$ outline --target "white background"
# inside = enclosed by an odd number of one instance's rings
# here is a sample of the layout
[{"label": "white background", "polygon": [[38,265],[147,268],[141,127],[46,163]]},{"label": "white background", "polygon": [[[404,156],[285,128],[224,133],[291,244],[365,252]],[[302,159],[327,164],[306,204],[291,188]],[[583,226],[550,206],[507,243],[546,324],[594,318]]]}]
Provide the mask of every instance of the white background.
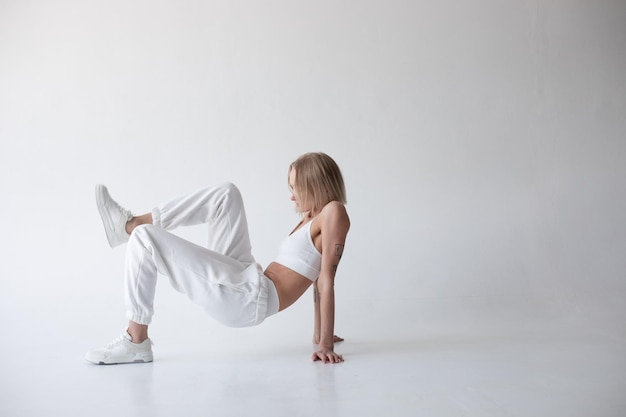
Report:
[{"label": "white background", "polygon": [[[20,339],[45,344],[45,334],[77,338],[78,346],[105,343],[125,326],[122,292],[123,249],[109,250],[94,203],[93,184],[105,182],[116,199],[138,214],[149,210],[154,204],[212,182],[228,180],[238,184],[245,198],[255,256],[264,265],[271,261],[281,239],[297,222],[287,190],[287,165],[304,151],[325,151],[335,158],[345,173],[352,226],[337,280],[337,333],[350,338],[403,337],[404,331],[469,333],[503,325],[508,329],[551,322],[575,323],[624,336],[626,276],[626,4],[622,1],[250,1],[4,1],[0,1],[0,297],[3,308],[0,323],[20,322]],[[257,340],[310,338],[312,321],[309,297],[255,329],[233,331],[219,326],[161,280],[158,289],[152,337],[193,336],[198,343],[231,343],[237,332],[254,333]],[[181,230],[180,234],[202,243],[206,229]]]}]

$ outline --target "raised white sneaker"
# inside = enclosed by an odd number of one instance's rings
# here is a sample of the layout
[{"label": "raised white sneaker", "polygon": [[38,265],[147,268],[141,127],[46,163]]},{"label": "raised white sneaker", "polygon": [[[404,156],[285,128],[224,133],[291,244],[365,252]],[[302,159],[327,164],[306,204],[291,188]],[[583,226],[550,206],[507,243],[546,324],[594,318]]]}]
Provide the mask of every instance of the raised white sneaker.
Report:
[{"label": "raised white sneaker", "polygon": [[152,342],[149,338],[138,344],[132,342],[132,337],[126,332],[103,348],[95,349],[86,354],[85,359],[90,362],[100,365],[153,362]]},{"label": "raised white sneaker", "polygon": [[112,199],[107,189],[104,185],[98,184],[96,187],[96,202],[104,227],[108,242],[111,247],[115,247],[128,241],[129,235],[125,229],[126,223],[133,217],[131,212],[125,209]]}]

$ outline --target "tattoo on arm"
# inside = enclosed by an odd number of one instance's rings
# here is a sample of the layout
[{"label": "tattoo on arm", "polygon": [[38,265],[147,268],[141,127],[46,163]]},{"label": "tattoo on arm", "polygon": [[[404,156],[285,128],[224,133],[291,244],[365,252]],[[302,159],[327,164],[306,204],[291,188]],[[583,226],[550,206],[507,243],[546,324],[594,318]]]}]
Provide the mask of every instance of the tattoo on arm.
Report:
[{"label": "tattoo on arm", "polygon": [[344,247],[344,245],[342,244],[336,244],[335,247],[335,256],[337,257],[337,261],[333,266],[333,271],[336,273],[338,265],[343,253]]},{"label": "tattoo on arm", "polygon": [[313,290],[314,302],[315,303],[317,303],[319,299],[319,295],[318,290],[314,288]]}]

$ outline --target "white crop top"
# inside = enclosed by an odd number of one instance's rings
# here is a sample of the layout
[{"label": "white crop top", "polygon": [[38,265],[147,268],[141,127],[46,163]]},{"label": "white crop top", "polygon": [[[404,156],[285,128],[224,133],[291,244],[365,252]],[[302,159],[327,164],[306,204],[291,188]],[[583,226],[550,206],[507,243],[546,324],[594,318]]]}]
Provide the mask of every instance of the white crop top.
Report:
[{"label": "white crop top", "polygon": [[315,246],[310,235],[310,230],[312,221],[309,222],[288,236],[282,243],[279,250],[276,262],[302,275],[312,281],[316,281],[320,274],[322,256]]}]

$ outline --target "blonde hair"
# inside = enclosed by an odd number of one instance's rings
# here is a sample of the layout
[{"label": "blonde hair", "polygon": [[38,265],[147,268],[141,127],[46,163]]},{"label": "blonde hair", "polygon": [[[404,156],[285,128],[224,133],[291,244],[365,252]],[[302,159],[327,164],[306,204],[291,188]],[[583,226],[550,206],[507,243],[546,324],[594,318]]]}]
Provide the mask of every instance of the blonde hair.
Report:
[{"label": "blonde hair", "polygon": [[319,152],[305,153],[289,165],[289,173],[293,169],[295,172],[295,182],[294,187],[298,191],[301,201],[301,206],[307,207],[310,203],[312,212],[318,211],[331,201],[337,201],[343,204],[347,203],[345,187],[342,174],[337,164],[331,157],[324,153]]}]

